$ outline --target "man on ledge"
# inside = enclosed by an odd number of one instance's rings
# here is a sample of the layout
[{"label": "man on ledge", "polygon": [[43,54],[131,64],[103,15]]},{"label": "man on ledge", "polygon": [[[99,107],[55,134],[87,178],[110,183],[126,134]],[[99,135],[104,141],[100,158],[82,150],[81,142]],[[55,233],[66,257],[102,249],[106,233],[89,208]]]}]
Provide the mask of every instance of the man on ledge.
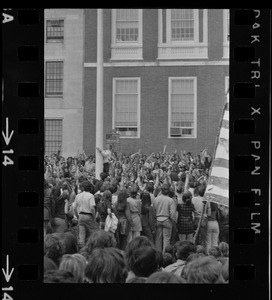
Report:
[{"label": "man on ledge", "polygon": [[98,147],[96,147],[96,148],[102,156],[103,158],[103,172],[109,175],[109,169],[110,163],[112,159],[112,145],[108,144],[106,145],[106,150],[102,150]]}]

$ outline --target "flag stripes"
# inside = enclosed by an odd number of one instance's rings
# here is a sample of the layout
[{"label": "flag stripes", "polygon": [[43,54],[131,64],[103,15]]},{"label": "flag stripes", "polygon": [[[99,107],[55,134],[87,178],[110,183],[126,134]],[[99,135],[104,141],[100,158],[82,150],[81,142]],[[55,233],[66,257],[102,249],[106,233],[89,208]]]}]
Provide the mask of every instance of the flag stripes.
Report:
[{"label": "flag stripes", "polygon": [[229,111],[228,94],[227,97],[227,102],[225,105],[224,109],[220,123],[220,127],[219,132],[217,137],[215,154],[213,159],[209,178],[204,196],[204,199],[208,199],[212,202],[224,205],[229,206]]}]

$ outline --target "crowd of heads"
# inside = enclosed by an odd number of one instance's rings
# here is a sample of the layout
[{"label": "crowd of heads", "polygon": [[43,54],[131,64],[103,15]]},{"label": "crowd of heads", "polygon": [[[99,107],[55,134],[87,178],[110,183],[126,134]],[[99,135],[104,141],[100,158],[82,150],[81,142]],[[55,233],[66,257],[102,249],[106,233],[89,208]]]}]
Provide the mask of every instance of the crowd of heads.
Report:
[{"label": "crowd of heads", "polygon": [[[178,241],[171,245],[167,246],[163,252],[157,250],[154,244],[150,239],[143,235],[135,237],[127,244],[124,250],[120,249],[115,236],[100,228],[93,231],[83,247],[79,246],[76,232],[77,224],[71,216],[69,231],[61,233],[54,232],[48,222],[44,239],[44,282],[49,283],[181,283],[228,283],[228,244],[223,242],[208,251],[202,246],[189,241]],[[185,190],[186,179],[189,187],[194,189],[196,195],[204,196],[204,194],[211,164],[211,156],[204,151],[195,156],[185,152],[171,154],[163,152],[152,153],[149,157],[139,152],[129,155],[119,154],[113,151],[109,172],[102,172],[99,178],[95,178],[95,156],[92,155],[88,157],[84,154],[65,159],[57,153],[44,158],[45,191],[50,188],[54,198],[60,197],[60,188],[67,191],[75,196],[83,190],[94,195],[94,199],[97,207],[103,203],[108,201],[112,202],[113,196],[116,195],[118,204],[125,211],[128,195],[133,199],[141,198],[141,214],[145,214],[145,210],[152,205],[151,193],[155,198],[160,194],[175,198],[177,194],[181,194],[184,205],[190,205],[192,201],[192,193]],[[180,276],[167,271],[167,267],[180,261],[185,261]]]},{"label": "crowd of heads", "polygon": [[[116,243],[109,233],[98,229],[89,238],[86,248],[68,254],[63,240],[63,236],[59,235],[49,234],[45,240],[44,245],[44,282],[47,283],[184,283],[202,283],[211,284],[228,283],[229,277],[229,260],[226,252],[219,250],[227,248],[225,244],[215,249],[210,249],[209,254],[200,251],[191,241],[178,241],[175,245],[168,247],[164,253],[158,251],[150,241],[144,236],[135,237],[127,246],[124,252],[116,247]],[[180,275],[167,271],[167,267],[174,264],[179,260],[184,260],[184,265]]]}]

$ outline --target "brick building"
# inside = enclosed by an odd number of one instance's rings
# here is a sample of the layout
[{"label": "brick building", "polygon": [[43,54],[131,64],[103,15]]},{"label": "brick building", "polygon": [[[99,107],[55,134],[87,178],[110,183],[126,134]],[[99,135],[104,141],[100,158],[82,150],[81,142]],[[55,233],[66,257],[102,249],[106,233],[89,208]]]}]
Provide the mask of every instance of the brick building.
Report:
[{"label": "brick building", "polygon": [[[218,9],[103,9],[103,57],[104,81],[103,85],[104,105],[104,144],[106,135],[113,127],[121,133],[120,144],[115,147],[125,153],[136,152],[140,147],[145,154],[155,151],[161,151],[166,144],[168,151],[185,149],[195,154],[207,146],[211,154],[214,149],[216,136],[225,98],[225,93],[228,85],[229,67],[229,20],[228,10]],[[75,17],[65,17],[64,31],[67,36],[67,45],[64,41],[63,59],[64,63],[63,98],[55,101],[46,98],[46,117],[56,118],[57,112],[63,116],[62,143],[63,155],[75,155],[77,151],[83,149],[88,154],[95,154],[97,38],[97,9],[79,10],[55,10],[56,14],[60,12],[71,14]],[[46,43],[45,60],[48,61],[53,50],[49,47],[62,47]],[[47,13],[46,18],[53,17]]]},{"label": "brick building", "polygon": [[[207,146],[211,153],[215,145],[215,139],[224,102],[229,73],[228,10],[217,9],[104,9],[103,15],[104,37],[104,135],[115,127],[121,133],[120,144],[116,147],[123,152],[128,153],[134,152],[141,148],[145,154],[155,151],[161,151],[166,144],[169,151],[185,149],[193,153],[197,153]],[[84,106],[83,146],[86,153],[94,153],[95,144],[96,72],[96,50],[97,12],[93,9],[86,9],[85,13]]]}]

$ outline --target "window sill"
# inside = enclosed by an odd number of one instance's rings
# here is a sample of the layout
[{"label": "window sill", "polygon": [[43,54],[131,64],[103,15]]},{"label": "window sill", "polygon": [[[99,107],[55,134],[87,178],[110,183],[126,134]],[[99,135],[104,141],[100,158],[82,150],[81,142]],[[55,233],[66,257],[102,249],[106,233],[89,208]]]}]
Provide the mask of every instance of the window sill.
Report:
[{"label": "window sill", "polygon": [[111,60],[143,60],[143,51],[142,44],[127,43],[125,44],[112,44],[111,47]]},{"label": "window sill", "polygon": [[175,44],[177,43],[167,44],[159,44],[158,47],[158,59],[208,59],[208,44],[206,43],[189,43],[183,42],[185,43],[181,43]]},{"label": "window sill", "polygon": [[62,100],[65,98],[63,96],[51,95],[53,96],[49,95],[51,96],[46,95],[45,98],[46,99],[55,99]]},{"label": "window sill", "polygon": [[190,136],[192,137],[188,136],[177,136],[179,137],[168,136],[168,139],[196,139],[196,136]]}]

